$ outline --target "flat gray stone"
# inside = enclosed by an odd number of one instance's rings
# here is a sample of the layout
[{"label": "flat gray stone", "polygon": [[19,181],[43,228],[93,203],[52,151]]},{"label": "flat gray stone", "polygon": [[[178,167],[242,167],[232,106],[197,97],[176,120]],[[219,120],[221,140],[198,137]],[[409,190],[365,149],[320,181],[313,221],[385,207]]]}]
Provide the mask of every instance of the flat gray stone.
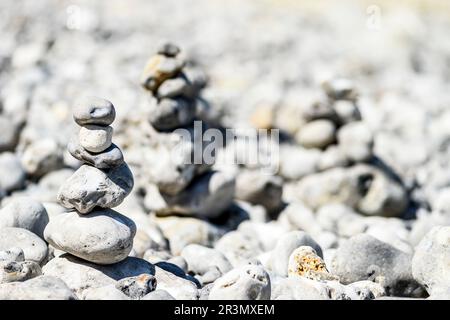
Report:
[{"label": "flat gray stone", "polygon": [[133,244],[133,239],[136,232],[136,226],[132,220],[125,216],[111,209],[93,211],[88,215],[82,215],[75,211],[59,214],[52,219],[45,230],[45,239],[53,246],[57,249],[64,251],[91,262],[101,264],[112,264],[126,259],[132,248]]},{"label": "flat gray stone", "polygon": [[92,153],[83,148],[79,143],[77,137],[72,138],[67,147],[69,153],[75,158],[85,163],[93,166],[99,169],[108,169],[116,167],[124,163],[124,159],[123,154],[119,147],[113,143],[109,148],[100,153]]},{"label": "flat gray stone", "polygon": [[9,248],[17,247],[21,248],[24,252],[25,260],[30,260],[35,262],[40,263],[46,258],[48,249],[46,243],[38,236],[30,231],[20,228],[9,227],[5,227],[0,229],[0,251],[11,249]]},{"label": "flat gray stone", "polygon": [[26,229],[34,233],[43,239],[44,230],[49,221],[49,217],[45,208],[40,202],[28,197],[15,197],[7,203],[7,205],[0,210],[0,228],[5,227],[14,227]]},{"label": "flat gray stone", "polygon": [[110,101],[96,97],[88,96],[77,100],[73,109],[73,117],[76,123],[82,126],[91,124],[108,126],[114,121],[116,116],[115,109],[113,105]]}]

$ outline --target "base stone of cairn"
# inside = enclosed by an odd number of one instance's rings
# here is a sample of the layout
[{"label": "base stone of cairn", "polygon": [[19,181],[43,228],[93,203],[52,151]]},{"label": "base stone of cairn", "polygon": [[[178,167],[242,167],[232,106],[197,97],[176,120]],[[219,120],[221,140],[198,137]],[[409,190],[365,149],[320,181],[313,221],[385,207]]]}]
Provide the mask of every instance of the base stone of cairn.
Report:
[{"label": "base stone of cairn", "polygon": [[[149,122],[152,127],[149,134],[149,147],[144,156],[148,165],[146,169],[147,181],[157,187],[146,187],[147,194],[144,202],[147,209],[159,215],[177,214],[210,218],[216,217],[229,207],[233,200],[235,189],[235,175],[212,170],[212,163],[198,162],[192,161],[196,150],[202,152],[206,146],[201,138],[195,137],[210,127],[205,106],[205,102],[201,97],[200,92],[206,85],[206,77],[200,72],[188,67],[181,51],[176,45],[167,42],[159,48],[154,56],[149,59],[141,78],[141,84],[150,94],[151,101],[149,117]],[[181,128],[190,133],[188,139],[176,130]],[[201,132],[195,130],[195,120],[201,120]]]},{"label": "base stone of cairn", "polygon": [[104,265],[117,263],[127,258],[132,249],[136,226],[132,220],[121,214],[111,209],[121,204],[125,198],[132,190],[134,183],[133,175],[124,160],[121,150],[112,143],[113,128],[110,126],[115,118],[115,109],[111,102],[100,98],[88,97],[78,102],[74,109],[74,120],[81,127],[77,138],[73,138],[69,144],[68,151],[76,158],[84,163],[60,188],[57,198],[63,207],[74,210],[56,216],[49,223],[44,232],[45,239],[55,248],[90,262]]}]

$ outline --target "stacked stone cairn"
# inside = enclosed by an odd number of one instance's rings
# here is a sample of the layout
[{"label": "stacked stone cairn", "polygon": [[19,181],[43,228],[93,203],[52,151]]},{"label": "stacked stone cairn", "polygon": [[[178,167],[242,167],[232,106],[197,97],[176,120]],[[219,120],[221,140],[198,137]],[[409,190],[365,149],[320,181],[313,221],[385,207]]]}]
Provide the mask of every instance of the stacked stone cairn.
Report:
[{"label": "stacked stone cairn", "polygon": [[[211,169],[213,164],[203,161],[194,161],[194,158],[203,152],[205,145],[200,135],[212,125],[208,115],[209,105],[203,100],[200,94],[206,83],[206,77],[197,69],[187,67],[186,61],[178,47],[171,43],[166,43],[159,47],[156,54],[148,61],[141,78],[141,84],[150,94],[150,105],[149,122],[151,126],[151,133],[149,134],[150,146],[145,154],[148,165],[145,170],[148,175],[147,186],[149,181],[154,187],[146,187],[145,207],[159,215],[178,214],[192,216],[212,218],[216,217],[229,207],[233,200],[235,185],[235,179],[233,175]],[[177,129],[182,129],[190,133],[188,137],[181,135]],[[198,129],[204,130],[199,133]]]},{"label": "stacked stone cairn", "polygon": [[125,162],[121,149],[112,142],[113,129],[111,125],[115,118],[115,110],[112,103],[104,99],[89,97],[78,102],[75,106],[73,116],[75,121],[80,127],[78,135],[71,140],[68,146],[68,150],[72,156],[83,162],[80,168],[61,186],[57,198],[60,204],[70,210],[54,217],[47,226],[44,233],[45,239],[55,248],[92,263],[104,265],[113,264],[126,259],[132,249],[136,228],[133,221],[121,214],[111,209],[119,205],[132,190],[134,183],[133,175]]}]

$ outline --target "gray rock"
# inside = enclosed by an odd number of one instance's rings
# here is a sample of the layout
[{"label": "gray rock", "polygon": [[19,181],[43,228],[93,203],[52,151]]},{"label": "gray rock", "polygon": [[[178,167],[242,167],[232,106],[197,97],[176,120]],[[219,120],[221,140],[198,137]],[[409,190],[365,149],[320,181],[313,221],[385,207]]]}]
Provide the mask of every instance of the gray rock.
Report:
[{"label": "gray rock", "polygon": [[335,145],[329,145],[321,154],[320,159],[316,167],[321,171],[327,170],[332,168],[341,167],[346,167],[349,163],[348,159],[344,153],[341,148]]},{"label": "gray rock", "polygon": [[301,111],[301,115],[303,119],[307,122],[318,120],[329,120],[336,121],[336,113],[329,101],[328,102],[325,95],[316,93],[314,96],[309,97],[309,103],[302,104]]},{"label": "gray rock", "polygon": [[19,189],[23,188],[25,184],[26,173],[21,163],[19,158],[14,154],[10,152],[4,152],[0,154],[0,189],[6,192],[10,192]]},{"label": "gray rock", "polygon": [[0,139],[0,152],[13,151],[17,144],[18,143],[21,129],[21,125],[10,118],[0,114],[0,126],[1,130]]},{"label": "gray rock", "polygon": [[171,42],[163,42],[165,43],[160,44],[157,50],[157,53],[168,57],[173,57],[177,56],[180,52],[180,48],[175,44]]},{"label": "gray rock", "polygon": [[272,288],[271,300],[329,300],[331,299],[328,288],[321,282],[305,278],[299,277],[294,278],[281,278],[276,281],[273,281]]},{"label": "gray rock", "polygon": [[197,274],[203,275],[209,271],[212,266],[216,266],[222,274],[223,274],[231,270],[232,266],[226,257],[222,253],[217,250],[203,246],[195,244],[190,244],[184,248],[181,252],[181,256],[185,259],[188,265],[188,270],[193,272]]},{"label": "gray rock", "polygon": [[158,54],[151,57],[148,61],[141,76],[141,85],[146,89],[154,93],[161,84],[161,83],[170,78],[176,76],[178,72],[180,72],[184,65],[186,61],[177,57],[170,57],[160,54]]},{"label": "gray rock", "polygon": [[50,172],[44,175],[39,181],[38,186],[43,189],[47,190],[50,195],[51,192],[52,198],[45,201],[41,200],[39,201],[46,202],[50,202],[55,203],[57,202],[56,195],[61,185],[74,173],[74,169],[65,168]]},{"label": "gray rock", "polygon": [[162,193],[161,195],[167,205],[155,210],[157,214],[163,215],[170,214],[195,215],[201,217],[215,218],[219,215],[231,205],[234,196],[235,186],[235,180],[233,176],[224,172],[212,171],[194,179],[189,186],[178,194],[173,196],[167,195]]},{"label": "gray rock", "polygon": [[[198,172],[200,165],[193,164],[191,160],[194,152],[194,145],[191,140],[187,140],[177,133],[157,133],[155,130],[149,140],[152,143],[139,155],[146,164],[145,179],[156,185],[160,192],[169,195],[176,195],[186,188]],[[156,196],[152,190],[153,185],[147,186],[147,193],[151,193],[148,201],[144,204],[151,209],[156,205],[153,203]]]},{"label": "gray rock", "polygon": [[340,124],[345,124],[356,121],[360,121],[362,119],[361,114],[358,107],[357,106],[353,101],[343,100],[338,100],[333,103],[333,109],[334,109],[339,120]]},{"label": "gray rock", "polygon": [[323,257],[322,249],[320,247],[309,235],[302,231],[292,231],[279,238],[277,243],[271,255],[270,260],[271,270],[277,274],[284,277],[288,275],[288,267],[289,259],[294,250],[302,246],[309,246],[313,248],[317,253],[321,257]]},{"label": "gray rock", "polygon": [[361,212],[367,215],[378,215],[388,217],[392,217],[401,215],[407,207],[408,199],[404,187],[389,177],[383,172],[375,167],[363,164],[359,164],[349,168],[335,168],[316,174],[311,175],[306,177],[299,182],[296,189],[299,199],[311,208],[316,209],[325,204],[341,203],[356,209]]},{"label": "gray rock", "polygon": [[12,247],[12,248],[5,250],[0,251],[0,261],[11,261],[20,262],[24,261],[24,253],[22,249],[18,247]]},{"label": "gray rock", "polygon": [[199,219],[187,217],[181,217],[171,216],[169,217],[160,217],[155,219],[157,223],[162,230],[164,235],[169,241],[171,253],[174,255],[179,255],[184,247],[190,244],[197,244],[210,247],[219,239],[222,234],[218,228],[209,222]]},{"label": "gray rock", "polygon": [[113,128],[110,126],[86,125],[82,127],[81,126],[78,137],[80,145],[89,152],[95,153],[99,153],[104,151],[109,148],[112,144]]},{"label": "gray rock", "polygon": [[364,192],[364,196],[358,203],[356,208],[365,215],[377,215],[387,217],[397,217],[402,215],[406,209],[409,201],[404,187],[392,179],[388,177],[388,175],[374,167],[363,165],[357,165],[352,170],[352,174],[359,185],[359,190]]},{"label": "gray rock", "polygon": [[353,207],[357,205],[358,201],[362,198],[364,191],[362,188],[358,188],[357,181],[353,180],[351,175],[349,173],[349,169],[339,168],[334,168],[320,173],[309,175],[302,179],[298,184],[296,190],[298,197],[304,204],[313,209],[316,209],[323,205],[333,203],[341,203]]},{"label": "gray rock", "polygon": [[214,282],[214,284],[210,292],[209,297],[210,300],[269,300],[271,295],[271,285],[269,276],[262,266],[258,265],[247,264],[230,271]]},{"label": "gray rock", "polygon": [[175,78],[169,79],[163,82],[159,87],[157,91],[157,95],[159,99],[166,98],[173,98],[179,96],[185,96],[189,89],[190,84],[189,83],[185,76],[182,75]]},{"label": "gray rock", "polygon": [[45,240],[58,249],[72,254],[88,261],[100,264],[112,264],[126,259],[132,248],[133,244],[133,238],[136,232],[136,227],[133,221],[125,216],[111,209],[93,211],[88,215],[83,215],[74,211],[60,214],[53,218],[47,226],[45,230]]},{"label": "gray rock", "polygon": [[316,214],[310,209],[300,202],[290,202],[284,209],[280,214],[279,220],[284,216],[288,222],[292,227],[293,229],[300,230],[304,231],[309,234],[316,234],[321,231],[321,227],[316,218]]},{"label": "gray rock", "polygon": [[354,84],[351,80],[344,78],[335,78],[330,80],[326,81],[322,84],[322,87],[326,93],[331,99],[338,100],[354,100],[357,96],[357,92]]},{"label": "gray rock", "polygon": [[369,160],[372,156],[372,151],[374,142],[373,135],[370,129],[366,124],[361,121],[353,122],[345,125],[340,128],[337,135],[339,146],[345,156],[350,160],[354,162],[360,162]]},{"label": "gray rock", "polygon": [[308,246],[300,246],[292,252],[289,258],[288,267],[288,277],[304,277],[309,279],[322,281],[323,280],[339,280],[336,276],[332,275],[328,270],[322,258],[318,256],[316,252],[312,247]]},{"label": "gray rock", "polygon": [[174,256],[176,257],[172,257],[168,260],[167,261],[168,263],[173,264],[182,270],[186,273],[189,271],[187,261],[181,256]]},{"label": "gray rock", "polygon": [[74,137],[69,143],[67,147],[70,154],[75,158],[85,163],[93,166],[99,169],[108,169],[116,167],[124,163],[124,159],[123,154],[119,147],[113,143],[109,148],[100,153],[92,153],[86,150],[78,143],[78,139]]},{"label": "gray rock", "polygon": [[322,154],[320,150],[314,149],[306,149],[302,147],[289,145],[285,146],[281,145],[280,147],[279,168],[279,175],[286,179],[291,180],[297,180],[302,178],[317,171],[319,162]]},{"label": "gray rock", "polygon": [[196,113],[196,106],[195,102],[182,98],[164,98],[160,101],[153,107],[151,112],[149,116],[149,120],[153,127],[158,130],[163,131],[167,130],[171,130],[188,125],[193,121]]},{"label": "gray rock", "polygon": [[262,245],[263,250],[266,251],[270,250],[274,248],[279,238],[285,234],[285,233],[290,231],[290,229],[278,221],[270,221],[266,223],[262,222],[256,222],[247,220],[240,223],[237,230],[247,236],[255,239],[259,241]]},{"label": "gray rock", "polygon": [[409,241],[413,247],[420,243],[423,238],[433,227],[440,226],[450,226],[450,217],[446,213],[433,212],[427,213],[419,214],[417,218],[414,222],[411,230],[409,236]]},{"label": "gray rock", "polygon": [[332,272],[340,277],[340,282],[344,284],[348,284],[359,281],[368,280],[378,283],[385,288],[387,295],[393,295],[408,296],[422,293],[420,286],[412,277],[411,268],[411,262],[412,256],[400,250],[369,235],[361,234],[351,238],[340,245],[337,250],[331,265]]},{"label": "gray rock", "polygon": [[385,296],[386,293],[384,287],[383,287],[379,284],[371,281],[365,280],[361,281],[358,281],[350,284],[347,286],[355,291],[355,292],[361,300],[370,300]]},{"label": "gray rock", "polygon": [[0,250],[7,250],[14,247],[18,247],[22,249],[24,253],[25,260],[30,260],[35,262],[40,263],[44,260],[47,255],[47,244],[40,238],[35,234],[25,229],[19,228],[10,227],[0,228]]},{"label": "gray rock", "polygon": [[261,244],[258,240],[254,238],[244,234],[238,231],[232,231],[227,233],[215,244],[215,248],[225,255],[225,256],[233,266],[237,266],[243,262],[262,253],[263,249]]},{"label": "gray rock", "polygon": [[76,300],[77,298],[64,282],[56,277],[48,276],[43,275],[24,282],[15,282],[3,284],[0,284],[0,300]]},{"label": "gray rock", "polygon": [[154,249],[156,250],[161,249],[158,245],[150,236],[147,232],[142,229],[141,230],[138,226],[134,239],[133,244],[133,249],[138,257],[143,257],[145,252],[150,249]]},{"label": "gray rock", "polygon": [[89,96],[79,99],[75,104],[73,110],[73,117],[76,123],[81,126],[88,125],[98,125],[109,126],[115,119],[116,114],[115,109],[113,105],[110,101],[96,97]]},{"label": "gray rock", "polygon": [[61,187],[58,194],[58,201],[65,207],[69,209],[74,208],[81,213],[87,213],[97,206],[104,208],[111,208],[119,205],[132,190],[134,183],[133,176],[128,166],[124,163],[118,167],[103,171],[91,166],[85,165],[81,166]]},{"label": "gray rock", "polygon": [[319,209],[316,213],[316,220],[319,226],[325,230],[335,233],[340,236],[345,237],[350,237],[365,232],[368,227],[368,222],[362,216],[358,214],[351,208],[342,204],[329,204],[321,207]]},{"label": "gray rock", "polygon": [[58,169],[63,166],[63,154],[62,149],[56,141],[52,139],[41,139],[43,140],[38,140],[29,145],[25,150],[21,159],[22,165],[27,173],[28,174],[35,177],[40,177],[47,173]]},{"label": "gray rock", "polygon": [[220,271],[218,267],[214,266],[210,266],[208,270],[202,274],[200,275],[196,275],[195,277],[201,285],[201,286],[205,286],[206,285],[214,282],[224,274]]},{"label": "gray rock", "polygon": [[109,285],[107,286],[96,288],[90,288],[84,291],[82,297],[85,300],[130,300],[132,299],[118,289],[113,285]]},{"label": "gray rock", "polygon": [[158,289],[161,289],[166,291],[177,300],[198,300],[199,292],[196,285],[190,280],[185,277],[182,277],[181,274],[177,274],[156,266],[156,272],[155,276],[157,281],[157,285]]},{"label": "gray rock", "polygon": [[255,204],[259,204],[265,207],[269,213],[280,208],[282,204],[282,193],[283,187],[282,185],[283,181],[279,176],[265,175],[260,172],[255,170],[253,171],[248,170],[240,172],[236,179],[236,198],[242,200]]},{"label": "gray rock", "polygon": [[84,290],[91,288],[98,288],[110,285],[115,285],[117,281],[126,278],[136,276],[143,274],[155,275],[155,267],[148,262],[142,259],[131,257],[117,263],[109,265],[99,265],[82,260],[69,254],[64,254],[49,261],[43,268],[43,274],[56,277],[66,282],[67,286],[81,298]]},{"label": "gray rock", "polygon": [[45,208],[41,203],[30,198],[24,197],[14,197],[7,205],[0,210],[0,228],[5,227],[14,227],[26,229],[34,233],[43,239],[44,230],[49,221],[49,217]]},{"label": "gray rock", "polygon": [[414,278],[420,283],[426,287],[426,289],[430,295],[435,295],[435,292],[448,292],[450,285],[450,270],[449,266],[450,260],[450,254],[449,250],[450,240],[450,226],[438,226],[431,229],[416,247],[412,262],[412,270]]},{"label": "gray rock", "polygon": [[210,283],[204,286],[200,289],[200,293],[199,300],[209,300],[209,298],[210,292],[215,283]]},{"label": "gray rock", "polygon": [[159,289],[156,290],[151,292],[140,299],[142,300],[177,300],[165,290]]},{"label": "gray rock", "polygon": [[157,282],[155,276],[148,274],[140,274],[142,275],[122,279],[117,282],[115,286],[116,288],[132,299],[140,299],[152,291],[156,290]]},{"label": "gray rock", "polygon": [[315,120],[306,124],[300,128],[300,130],[296,136],[297,141],[303,146],[307,148],[318,148],[322,149],[329,145],[335,141],[336,128],[333,122],[326,120]]},{"label": "gray rock", "polygon": [[32,278],[36,277],[42,274],[41,268],[40,268],[39,264],[33,261],[23,261],[19,262],[13,261],[4,261],[0,263],[0,283],[4,283],[25,281]]}]

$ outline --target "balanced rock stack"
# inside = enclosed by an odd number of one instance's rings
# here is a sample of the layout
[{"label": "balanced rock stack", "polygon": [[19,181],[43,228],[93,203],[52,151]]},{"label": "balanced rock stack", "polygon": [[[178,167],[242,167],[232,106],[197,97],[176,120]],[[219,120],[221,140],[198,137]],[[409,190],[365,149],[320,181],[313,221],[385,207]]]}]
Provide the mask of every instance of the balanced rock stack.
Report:
[{"label": "balanced rock stack", "polygon": [[132,190],[134,183],[133,175],[124,160],[121,150],[112,141],[113,129],[111,125],[115,118],[115,109],[110,101],[93,97],[89,97],[78,102],[75,106],[73,116],[76,123],[81,126],[78,137],[72,139],[68,146],[68,151],[76,158],[84,163],[61,187],[57,197],[60,204],[71,211],[60,214],[51,219],[44,232],[45,239],[55,248],[85,260],[98,264],[111,264],[124,260],[129,254],[132,249],[136,228],[133,221],[121,214],[111,209],[121,204],[124,199]]},{"label": "balanced rock stack", "polygon": [[[145,159],[148,164],[144,170],[147,176],[145,187],[147,191],[145,202],[146,208],[160,215],[172,214],[195,215],[202,217],[216,217],[230,206],[234,196],[235,180],[233,175],[211,170],[213,163],[205,161],[194,161],[197,156],[203,154],[205,145],[200,136],[204,130],[210,127],[211,114],[209,106],[200,96],[200,92],[206,85],[206,78],[199,70],[187,67],[186,62],[177,46],[170,43],[165,43],[158,49],[157,54],[150,58],[144,70],[141,80],[142,86],[151,93],[151,102],[149,117],[151,127],[149,137],[150,145],[145,154]],[[184,128],[189,133],[189,137],[179,134],[176,129]],[[156,187],[147,187],[149,182]]]}]

